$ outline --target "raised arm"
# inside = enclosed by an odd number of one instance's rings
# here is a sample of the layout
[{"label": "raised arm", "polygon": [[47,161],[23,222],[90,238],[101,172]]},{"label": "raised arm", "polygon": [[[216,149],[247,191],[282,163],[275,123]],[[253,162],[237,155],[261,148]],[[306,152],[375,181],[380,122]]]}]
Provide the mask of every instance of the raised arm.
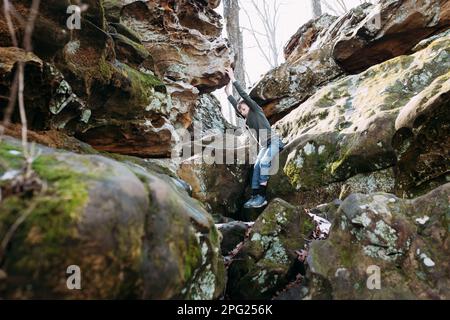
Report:
[{"label": "raised arm", "polygon": [[232,91],[232,82],[230,79],[230,81],[225,88],[225,90],[228,100],[232,105],[236,112],[238,116],[243,117],[243,115],[239,112],[238,107],[238,103],[231,93]]},{"label": "raised arm", "polygon": [[228,74],[232,83],[240,95],[249,107],[251,109],[254,111],[261,111],[262,113],[262,109],[248,94],[238,81],[235,79],[233,70],[230,68],[228,69],[227,70]]}]

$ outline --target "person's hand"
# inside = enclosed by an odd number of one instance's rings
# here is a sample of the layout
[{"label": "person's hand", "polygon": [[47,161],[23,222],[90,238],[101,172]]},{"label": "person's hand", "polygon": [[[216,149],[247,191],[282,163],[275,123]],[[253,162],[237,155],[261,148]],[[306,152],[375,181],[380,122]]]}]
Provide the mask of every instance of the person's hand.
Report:
[{"label": "person's hand", "polygon": [[233,69],[230,67],[226,69],[227,74],[229,77],[231,82],[232,82],[236,81]]}]

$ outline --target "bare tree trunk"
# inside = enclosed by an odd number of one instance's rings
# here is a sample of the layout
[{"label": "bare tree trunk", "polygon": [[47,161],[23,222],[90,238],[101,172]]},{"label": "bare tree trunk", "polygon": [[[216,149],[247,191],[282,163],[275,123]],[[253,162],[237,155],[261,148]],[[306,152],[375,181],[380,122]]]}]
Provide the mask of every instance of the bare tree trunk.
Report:
[{"label": "bare tree trunk", "polygon": [[310,0],[311,2],[312,11],[313,15],[313,18],[317,18],[322,15],[322,13],[321,0]]},{"label": "bare tree trunk", "polygon": [[[238,0],[223,0],[224,10],[224,16],[226,20],[226,28],[229,40],[231,44],[232,48],[234,52],[234,57],[235,65],[234,70],[236,78],[244,87],[246,87],[245,74],[245,69],[243,47],[243,38],[242,33],[240,28],[239,13],[240,10]],[[238,93],[234,91],[235,97]]]}]

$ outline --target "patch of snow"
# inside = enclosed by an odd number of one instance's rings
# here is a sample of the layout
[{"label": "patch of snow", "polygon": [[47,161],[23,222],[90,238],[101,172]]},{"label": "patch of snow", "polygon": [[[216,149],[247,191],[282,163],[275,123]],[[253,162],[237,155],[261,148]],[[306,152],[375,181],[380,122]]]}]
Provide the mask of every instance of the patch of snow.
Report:
[{"label": "patch of snow", "polygon": [[331,227],[331,222],[323,218],[311,213],[308,213],[308,214],[313,220],[317,225],[320,231],[321,235],[328,235]]},{"label": "patch of snow", "polygon": [[428,257],[424,259],[423,262],[426,265],[424,266],[430,267],[434,267],[435,265],[434,261],[433,261],[429,258]]},{"label": "patch of snow", "polygon": [[321,154],[324,152],[325,148],[325,146],[321,145],[320,147],[319,145],[318,153]]},{"label": "patch of snow", "polygon": [[315,148],[313,144],[309,143],[307,143],[304,147],[303,149],[306,155],[308,155],[312,154],[315,150]]},{"label": "patch of snow", "polygon": [[14,150],[9,150],[9,152],[8,150],[9,154],[14,155],[19,155],[22,153],[20,151]]},{"label": "patch of snow", "polygon": [[416,223],[423,225],[429,220],[429,218],[426,214],[424,217],[415,219]]},{"label": "patch of snow", "polygon": [[425,253],[422,253],[420,256],[420,257],[422,260],[425,266],[430,267],[434,267],[435,265],[434,261],[429,258]]},{"label": "patch of snow", "polygon": [[20,171],[18,170],[8,170],[0,177],[0,181],[10,180],[14,178],[20,174]]}]

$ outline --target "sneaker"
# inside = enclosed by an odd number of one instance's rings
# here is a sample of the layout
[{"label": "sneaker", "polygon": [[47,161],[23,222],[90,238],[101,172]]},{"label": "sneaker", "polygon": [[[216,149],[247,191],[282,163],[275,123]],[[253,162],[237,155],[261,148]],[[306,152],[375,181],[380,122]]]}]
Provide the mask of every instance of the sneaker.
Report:
[{"label": "sneaker", "polygon": [[253,202],[256,196],[257,195],[252,195],[250,199],[244,204],[244,208],[250,208],[252,206],[252,202]]},{"label": "sneaker", "polygon": [[248,208],[260,208],[266,205],[267,205],[267,201],[265,197],[261,195],[258,195],[254,197],[250,203]]}]

